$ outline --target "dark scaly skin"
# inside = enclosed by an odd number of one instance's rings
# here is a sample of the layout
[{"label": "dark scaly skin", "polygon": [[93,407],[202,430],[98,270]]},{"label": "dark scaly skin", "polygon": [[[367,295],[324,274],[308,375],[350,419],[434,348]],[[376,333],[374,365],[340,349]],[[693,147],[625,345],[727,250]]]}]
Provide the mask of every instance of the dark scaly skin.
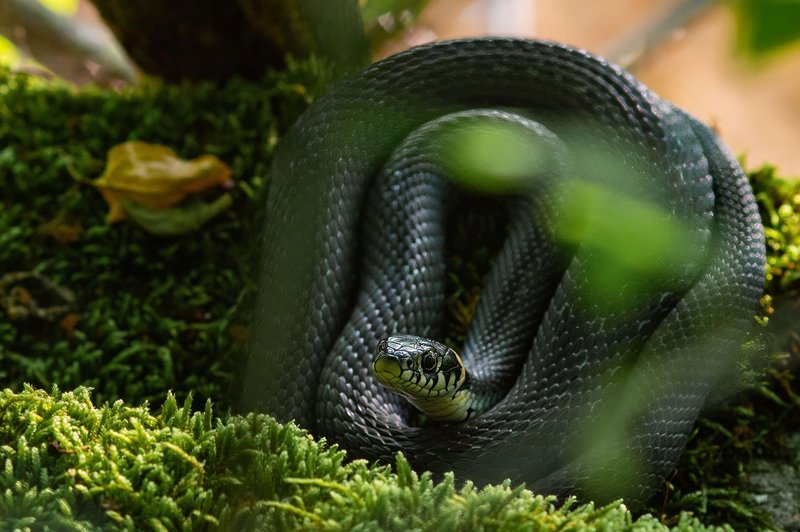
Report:
[{"label": "dark scaly skin", "polygon": [[[764,257],[762,230],[752,192],[740,167],[707,127],[662,100],[622,70],[584,52],[552,43],[506,39],[476,39],[423,46],[388,58],[336,86],[313,105],[284,138],[274,162],[264,236],[263,275],[255,325],[254,349],[244,372],[242,407],[294,421],[361,458],[388,460],[402,450],[416,468],[441,473],[452,470],[459,481],[471,480],[480,485],[510,479],[542,492],[607,500],[626,495],[633,504],[659,488],[675,463],[700,408],[722,370],[732,364],[761,292]],[[502,395],[495,407],[461,424],[415,427],[409,405],[379,385],[369,370],[377,342],[395,333],[437,337],[441,329],[444,282],[444,227],[449,186],[434,174],[448,173],[449,165],[428,143],[451,113],[463,113],[459,119],[522,123],[542,142],[550,142],[553,133],[567,150],[567,163],[556,161],[540,177],[539,193],[509,202],[509,233],[490,276],[462,355],[468,368],[492,383],[487,392]],[[593,168],[578,154],[577,143],[612,154],[647,198],[685,226],[702,252],[653,283],[622,286],[618,290],[642,296],[640,303],[612,311],[583,300],[597,252],[587,245],[558,249],[549,236],[559,216],[553,183]]]}]

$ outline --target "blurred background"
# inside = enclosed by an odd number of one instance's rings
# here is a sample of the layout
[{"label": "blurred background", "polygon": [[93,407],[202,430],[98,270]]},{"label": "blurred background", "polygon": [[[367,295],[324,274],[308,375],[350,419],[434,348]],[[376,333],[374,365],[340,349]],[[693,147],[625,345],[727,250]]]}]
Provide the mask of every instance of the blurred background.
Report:
[{"label": "blurred background", "polygon": [[[361,0],[360,5],[373,60],[409,47],[436,40],[481,35],[508,35],[556,40],[593,51],[625,66],[653,90],[715,127],[736,153],[745,157],[749,168],[771,162],[784,175],[800,175],[800,49],[796,40],[800,31],[800,0],[739,0],[727,2],[708,0],[450,0]],[[67,79],[79,86],[89,82],[114,87],[135,83],[143,69],[150,74],[160,74],[157,63],[169,64],[170,73],[179,72],[181,57],[171,57],[172,46],[158,35],[149,40],[153,47],[148,56],[141,40],[131,44],[131,33],[146,33],[158,25],[180,36],[183,23],[208,24],[208,20],[194,22],[183,12],[180,23],[157,24],[120,16],[122,1],[101,0],[0,0],[0,61],[14,68]],[[278,15],[289,0],[264,0],[260,3],[237,0],[248,16],[260,10],[263,18],[277,25],[285,23]],[[190,35],[202,46],[216,38],[214,32],[201,27]],[[109,21],[134,60],[129,59],[103,20]],[[250,49],[229,51],[232,56],[263,53]],[[250,37],[234,32],[227,37],[246,41]],[[294,52],[290,42],[283,51]],[[128,20],[133,30],[119,21]]]}]

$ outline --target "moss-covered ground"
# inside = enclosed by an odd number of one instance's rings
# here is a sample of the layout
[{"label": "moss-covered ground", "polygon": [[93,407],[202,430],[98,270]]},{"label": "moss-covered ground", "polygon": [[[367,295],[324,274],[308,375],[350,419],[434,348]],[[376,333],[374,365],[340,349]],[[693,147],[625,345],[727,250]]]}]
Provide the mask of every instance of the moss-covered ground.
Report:
[{"label": "moss-covered ground", "polygon": [[[239,311],[251,295],[260,212],[271,153],[281,133],[324,85],[325,73],[313,63],[304,63],[259,83],[231,82],[225,86],[150,86],[120,93],[88,90],[76,95],[66,86],[42,84],[28,78],[3,75],[0,84],[0,276],[10,272],[34,272],[75,293],[78,303],[72,313],[54,322],[0,319],[0,379],[4,385],[18,390],[23,382],[47,388],[55,383],[67,390],[82,385],[93,387],[95,400],[163,401],[166,389],[184,399],[187,393],[224,402],[232,370],[246,340],[247,324]],[[105,164],[107,149],[130,138],[167,145],[186,158],[212,152],[232,167],[235,183],[233,207],[208,230],[172,239],[153,238],[131,223],[109,226],[103,221],[107,208],[98,191],[78,181],[99,177]]]},{"label": "moss-covered ground", "polygon": [[[77,93],[67,87],[6,73],[0,75],[0,274],[31,271],[76,294],[72,310],[53,319],[12,317],[0,310],[0,410],[0,529],[176,529],[266,527],[429,529],[659,529],[666,525],[683,529],[728,523],[738,528],[770,527],[771,520],[747,492],[750,468],[759,457],[787,457],[789,428],[800,416],[795,367],[800,354],[791,318],[800,262],[799,187],[763,169],[752,174],[762,208],[771,252],[764,312],[770,324],[755,331],[736,397],[723,401],[700,421],[667,491],[656,496],[644,516],[632,516],[620,502],[601,508],[571,504],[557,508],[552,500],[509,486],[457,489],[449,478],[439,484],[411,472],[400,456],[394,470],[346,460],[343,453],[262,415],[230,416],[234,369],[241,364],[247,342],[264,196],[272,152],[280,136],[329,79],[326,70],[315,63],[293,63],[287,71],[256,82],[232,81],[222,85],[164,86],[154,84],[120,92],[88,90]],[[187,158],[211,152],[233,167],[233,207],[198,233],[168,239],[151,236],[132,224],[106,225],[106,205],[96,190],[82,183],[101,174],[108,148],[129,138],[161,143]],[[456,337],[473,304],[486,255],[454,260],[455,273],[450,304]]]}]

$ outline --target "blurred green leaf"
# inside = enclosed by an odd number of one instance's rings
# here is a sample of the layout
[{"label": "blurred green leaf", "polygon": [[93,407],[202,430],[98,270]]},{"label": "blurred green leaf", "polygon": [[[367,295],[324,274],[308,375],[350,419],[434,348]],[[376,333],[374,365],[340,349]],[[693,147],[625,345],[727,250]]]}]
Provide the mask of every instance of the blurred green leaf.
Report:
[{"label": "blurred green leaf", "polygon": [[733,4],[737,15],[740,46],[749,54],[758,57],[766,54],[800,39],[800,0],[736,0]]},{"label": "blurred green leaf", "polygon": [[659,286],[663,289],[680,290],[680,281],[673,274],[697,262],[701,254],[701,243],[691,228],[673,217],[662,207],[644,198],[639,198],[619,191],[631,191],[631,185],[612,187],[573,178],[563,185],[563,202],[555,225],[557,238],[565,244],[582,245],[591,251],[593,258],[586,271],[589,280],[582,294],[582,299],[606,311],[621,310],[635,307],[647,295],[642,286]]},{"label": "blurred green leaf", "polygon": [[538,136],[524,126],[518,123],[486,119],[479,121],[456,122],[450,127],[444,129],[439,140],[449,177],[466,189],[477,191],[487,194],[505,194],[523,189],[553,166],[552,155],[554,149],[552,140]]}]

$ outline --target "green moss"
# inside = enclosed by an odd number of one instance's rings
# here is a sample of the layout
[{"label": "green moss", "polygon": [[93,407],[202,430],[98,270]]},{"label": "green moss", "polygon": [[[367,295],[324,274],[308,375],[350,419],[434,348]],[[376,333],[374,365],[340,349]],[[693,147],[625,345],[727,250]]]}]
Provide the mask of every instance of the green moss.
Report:
[{"label": "green moss", "polygon": [[797,210],[800,206],[800,183],[796,180],[785,180],[778,177],[773,167],[766,166],[751,173],[750,177],[756,192],[764,225],[767,248],[767,280],[766,291],[770,297],[794,297],[800,285],[800,214]]},{"label": "green moss", "polygon": [[[220,86],[212,84],[172,86],[152,85],[120,92],[90,90],[77,93],[65,85],[43,84],[27,77],[0,72],[0,272],[35,271],[76,293],[78,302],[68,323],[0,320],[0,384],[20,391],[23,381],[48,389],[54,382],[65,388],[92,386],[98,399],[161,400],[165,390],[223,400],[235,362],[243,351],[247,318],[238,312],[251,298],[257,249],[256,241],[270,156],[280,134],[325,84],[327,71],[314,62],[292,64],[286,73],[271,75],[257,83],[234,80]],[[104,220],[106,205],[97,191],[76,181],[74,177],[95,178],[102,172],[108,148],[131,138],[167,145],[186,158],[212,152],[232,167],[235,185],[233,206],[209,230],[171,239],[154,238],[131,224],[108,227]]]},{"label": "green moss", "polygon": [[[192,413],[189,400],[181,407],[170,394],[157,416],[146,407],[129,407],[121,401],[95,408],[85,387],[64,394],[55,388],[51,394],[28,387],[20,393],[0,391],[0,511],[4,527],[28,530],[116,530],[277,529],[318,528],[322,529],[449,530],[506,529],[510,528],[580,530],[663,530],[657,520],[647,515],[635,520],[620,501],[601,508],[569,502],[557,509],[553,499],[503,485],[478,490],[469,484],[457,489],[451,476],[435,484],[427,474],[418,476],[399,455],[394,474],[387,466],[370,466],[364,461],[343,462],[345,453],[316,441],[294,425],[280,425],[264,414],[214,419],[210,401],[202,411]],[[702,529],[700,523],[683,515],[676,529]]]}]

